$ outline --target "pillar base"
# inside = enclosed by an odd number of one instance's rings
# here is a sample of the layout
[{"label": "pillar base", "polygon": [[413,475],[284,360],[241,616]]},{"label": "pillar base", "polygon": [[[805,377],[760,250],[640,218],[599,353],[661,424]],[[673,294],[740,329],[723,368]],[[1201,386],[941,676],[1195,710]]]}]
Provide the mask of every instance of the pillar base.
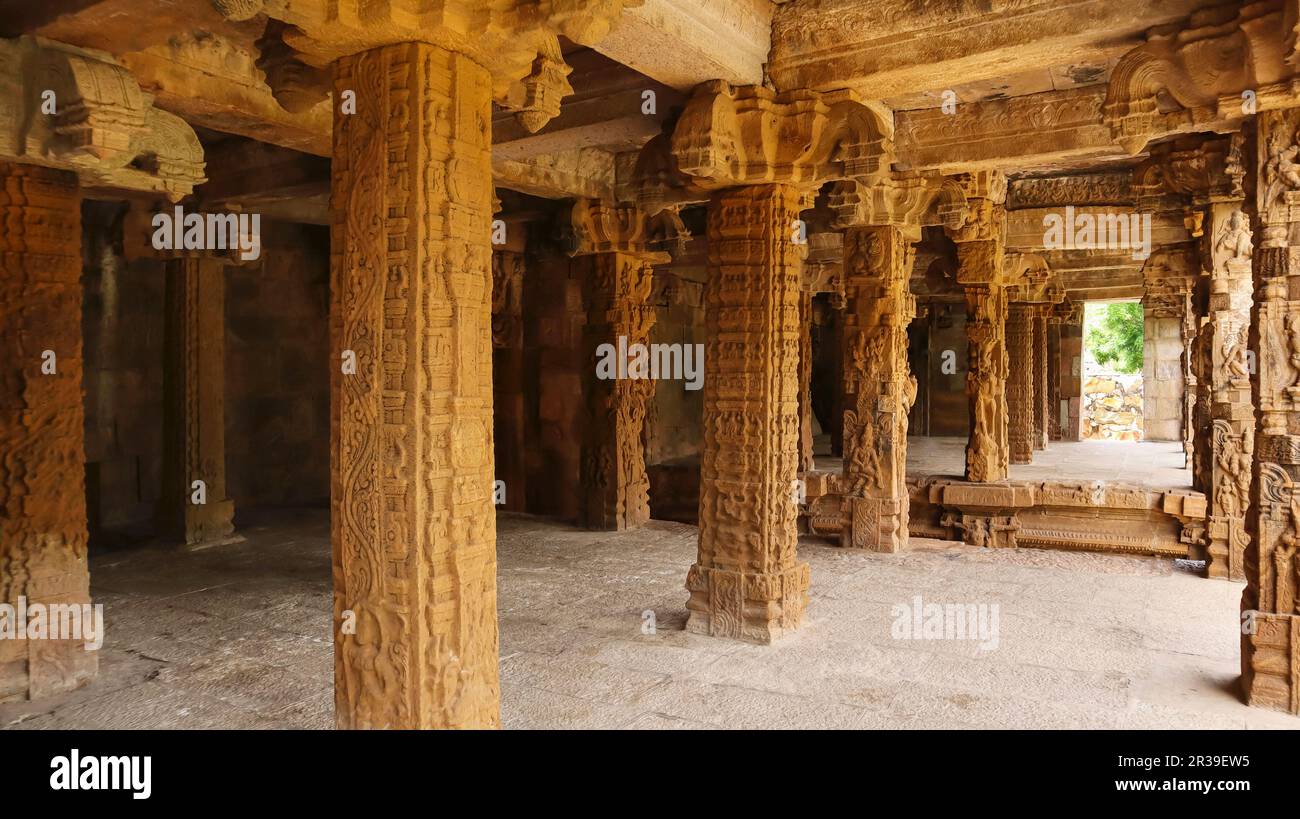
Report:
[{"label": "pillar base", "polygon": [[687,603],[689,613],[686,629],[693,633],[717,637],[726,637],[764,644],[770,643],[799,626],[806,606],[810,576],[809,565],[800,561],[781,574],[751,574],[692,565],[685,585],[691,596]]},{"label": "pillar base", "polygon": [[1300,715],[1300,615],[1292,615],[1255,612],[1254,617],[1254,634],[1242,633],[1242,692],[1247,705]]},{"label": "pillar base", "polygon": [[901,504],[910,503],[910,499],[899,500],[874,498],[843,497],[844,526],[841,531],[841,546],[845,548],[855,548],[884,553],[895,553],[900,551],[906,539],[906,510]]}]

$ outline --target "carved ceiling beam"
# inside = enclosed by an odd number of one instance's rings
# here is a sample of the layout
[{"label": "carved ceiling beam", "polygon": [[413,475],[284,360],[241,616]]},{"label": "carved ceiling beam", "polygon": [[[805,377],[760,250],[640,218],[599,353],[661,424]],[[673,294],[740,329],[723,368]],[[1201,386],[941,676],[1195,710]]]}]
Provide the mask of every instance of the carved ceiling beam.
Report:
[{"label": "carved ceiling beam", "polygon": [[0,159],[75,172],[84,187],[158,193],[178,201],[204,180],[203,149],[190,126],[180,118],[155,107],[153,97],[144,92],[128,70],[108,54],[27,36],[0,42]]},{"label": "carved ceiling beam", "polygon": [[681,91],[688,91],[702,82],[719,79],[738,85],[762,85],[771,42],[773,4],[767,0],[645,0],[641,4],[626,9],[617,27],[592,46],[599,52],[637,72]]},{"label": "carved ceiling beam", "polygon": [[831,180],[857,178],[869,183],[886,177],[893,157],[891,121],[879,111],[846,92],[824,94],[802,91],[779,95],[761,86],[733,86],[721,80],[698,86],[670,133],[649,141],[638,159],[634,181],[636,201],[649,213],[656,213],[667,205],[705,201],[711,191],[746,185],[785,184],[812,190]]},{"label": "carved ceiling beam", "polygon": [[561,99],[572,91],[558,37],[562,35],[577,44],[592,45],[608,34],[624,10],[640,4],[641,0],[432,0],[390,0],[379,4],[369,0],[221,0],[213,5],[229,19],[249,19],[254,6],[271,21],[259,43],[259,62],[277,99],[292,112],[294,106],[310,107],[326,87],[323,74],[336,59],[383,46],[415,41],[431,43],[469,57],[492,74],[494,101],[515,113],[526,128],[534,132],[559,113]]},{"label": "carved ceiling beam", "polygon": [[1141,33],[1154,26],[1178,21],[1207,0],[1017,0],[1013,2],[914,2],[847,0],[784,3],[775,12],[769,73],[777,88],[850,88],[871,99],[883,99],[948,88],[952,83],[1002,79],[1010,66],[1026,71],[1060,65],[1065,54],[1072,61],[1105,63],[1117,43],[1136,42]]},{"label": "carved ceiling beam", "polygon": [[1115,140],[1134,156],[1159,137],[1182,132],[1237,130],[1244,119],[1257,112],[1296,105],[1298,97],[1295,69],[1288,46],[1286,16],[1295,14],[1288,3],[1285,12],[1281,0],[1249,3],[1229,3],[1197,10],[1179,24],[1151,29],[1144,44],[1127,53],[1112,70],[1103,112],[1104,120]]}]

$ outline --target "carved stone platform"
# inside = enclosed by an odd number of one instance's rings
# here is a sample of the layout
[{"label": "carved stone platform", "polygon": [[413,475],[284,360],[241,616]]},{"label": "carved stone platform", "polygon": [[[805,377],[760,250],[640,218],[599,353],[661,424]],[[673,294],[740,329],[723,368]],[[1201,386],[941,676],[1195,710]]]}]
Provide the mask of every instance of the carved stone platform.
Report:
[{"label": "carved stone platform", "polygon": [[[907,480],[911,500],[909,530],[911,536],[963,541],[975,546],[1051,548],[1204,559],[1206,501],[1202,494],[1189,489],[1160,489],[1102,481],[1003,481],[995,483],[974,483],[950,478],[912,477]],[[814,472],[805,473],[807,532],[832,536],[840,532],[842,515],[838,473]]]}]

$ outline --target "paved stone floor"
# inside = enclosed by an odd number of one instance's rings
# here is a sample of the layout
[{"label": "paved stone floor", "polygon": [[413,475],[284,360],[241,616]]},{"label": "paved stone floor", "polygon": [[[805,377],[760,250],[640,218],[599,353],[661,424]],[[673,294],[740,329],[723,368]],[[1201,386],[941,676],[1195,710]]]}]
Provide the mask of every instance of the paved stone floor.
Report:
[{"label": "paved stone floor", "polygon": [[[1181,442],[1122,442],[1098,441],[1052,442],[1046,450],[1034,451],[1032,464],[1010,466],[1010,479],[1028,481],[1061,480],[1116,481],[1158,488],[1182,488],[1191,486],[1191,470],[1183,468],[1184,458]],[[959,477],[964,473],[966,437],[913,437],[908,438],[907,470],[909,475],[945,475]],[[823,470],[839,470],[841,461],[828,455],[829,437],[817,440],[817,467]]]},{"label": "paved stone floor", "polygon": [[[695,554],[695,528],[661,521],[634,533],[593,533],[526,516],[502,515],[499,526],[502,717],[507,728],[751,728],[774,727],[859,728],[1011,727],[1016,728],[1300,728],[1300,718],[1243,707],[1236,698],[1238,584],[1202,579],[1157,559],[1030,550],[994,551],[924,540],[900,556],[853,553],[809,539],[799,549],[813,570],[807,626],[769,648],[684,633],[684,575]],[[140,727],[326,728],[332,726],[332,664],[328,527],[324,510],[286,511],[243,527],[246,542],[193,553],[137,547],[92,557],[92,593],[105,607],[107,634],[98,681],[82,690],[44,703],[0,705],[0,725],[19,728]],[[891,636],[894,605],[911,605],[918,594],[924,602],[998,605],[998,646],[987,651],[971,640],[900,640]],[[654,612],[655,634],[644,633],[647,611]]]}]

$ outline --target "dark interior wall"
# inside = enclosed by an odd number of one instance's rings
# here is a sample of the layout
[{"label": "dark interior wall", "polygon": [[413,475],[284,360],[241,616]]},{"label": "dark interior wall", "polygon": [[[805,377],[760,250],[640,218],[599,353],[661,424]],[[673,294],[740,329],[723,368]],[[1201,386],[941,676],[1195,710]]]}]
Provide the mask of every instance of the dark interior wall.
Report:
[{"label": "dark interior wall", "polygon": [[[929,328],[929,367],[928,434],[932,436],[967,436],[969,432],[969,412],[966,390],[966,380],[968,365],[964,305],[933,304],[930,311]],[[945,361],[953,362],[953,366],[945,367]]]},{"label": "dark interior wall", "polygon": [[[657,313],[650,335],[651,344],[703,345],[705,341],[704,306],[704,286],[707,270],[705,240],[698,234],[687,245],[686,251],[668,264],[655,267],[652,299]],[[657,384],[647,412],[645,435],[647,465],[698,458],[702,445],[703,389],[689,390],[684,380],[661,380]]]},{"label": "dark interior wall", "polygon": [[584,407],[583,386],[582,335],[585,324],[581,283],[574,274],[570,260],[547,238],[530,236],[525,261],[523,308],[524,358],[524,401],[526,416],[526,438],[530,443],[525,457],[527,512],[574,520],[578,512],[579,468]]},{"label": "dark interior wall", "polygon": [[226,266],[226,433],[227,489],[238,513],[241,508],[266,505],[325,504],[329,497],[329,392],[331,360],[329,346],[329,241],[327,228],[283,223],[263,223],[263,251],[258,261]]},{"label": "dark interior wall", "polygon": [[103,529],[150,528],[161,485],[163,393],[162,389],[164,266],[161,261],[145,259],[125,260],[122,245],[123,204],[89,201],[83,204],[83,386],[84,390],[88,516],[92,538],[97,538]]}]

